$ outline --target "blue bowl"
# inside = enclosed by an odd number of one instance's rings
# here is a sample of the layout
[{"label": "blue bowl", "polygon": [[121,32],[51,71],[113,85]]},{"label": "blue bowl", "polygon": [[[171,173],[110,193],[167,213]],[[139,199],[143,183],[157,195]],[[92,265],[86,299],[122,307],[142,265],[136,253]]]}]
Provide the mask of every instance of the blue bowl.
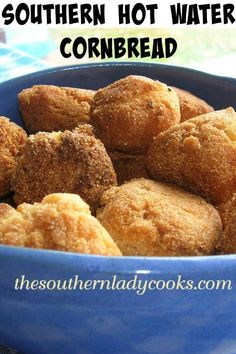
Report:
[{"label": "blue bowl", "polygon": [[[13,347],[26,354],[121,354],[223,354],[236,353],[236,299],[235,292],[236,256],[228,256],[163,258],[153,257],[105,257],[0,246],[0,344]],[[236,80],[211,75],[183,68],[164,65],[125,63],[74,66],[52,69],[11,80],[0,85],[0,114],[5,115],[22,125],[17,105],[17,93],[27,87],[37,84],[52,84],[96,89],[127,75],[132,74],[144,75],[189,90],[205,99],[217,109],[224,108],[230,105],[236,107]]]}]

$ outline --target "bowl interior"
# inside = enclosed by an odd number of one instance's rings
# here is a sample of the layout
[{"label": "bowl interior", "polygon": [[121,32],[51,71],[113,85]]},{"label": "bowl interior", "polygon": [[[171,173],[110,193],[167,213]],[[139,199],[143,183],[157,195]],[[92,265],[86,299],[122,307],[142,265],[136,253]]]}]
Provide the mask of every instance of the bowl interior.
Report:
[{"label": "bowl interior", "polygon": [[[128,75],[141,75],[160,80],[164,83],[188,90],[204,99],[216,109],[221,109],[230,106],[236,108],[236,80],[230,78],[220,77],[185,68],[158,64],[132,63],[125,62],[121,63],[114,62],[107,64],[87,64],[76,66],[59,67],[38,72],[7,81],[0,85],[0,115],[6,116],[19,125],[23,126],[18,106],[17,96],[20,91],[31,86],[39,84],[49,84],[61,86],[76,87],[92,89],[97,89],[105,86],[112,82]],[[108,263],[113,267],[123,272],[128,268],[133,270],[138,269],[136,264],[127,259],[127,263],[123,263],[125,256],[120,263],[120,258],[111,257],[105,260],[106,257],[99,257],[99,267],[104,271],[109,268]],[[6,254],[6,249],[10,248],[9,253],[17,255],[19,252],[26,257],[28,253],[28,249],[24,251],[20,249],[2,246],[0,252]],[[140,259],[140,269],[145,269],[147,264],[150,270],[150,262],[154,262],[154,258],[135,257]],[[83,259],[87,267],[89,263],[90,258],[93,265],[97,256],[78,255]],[[180,257],[183,262],[192,260],[196,263],[195,257]],[[33,250],[34,257],[41,257],[41,250]],[[45,257],[51,258],[53,252],[45,251]],[[55,255],[55,260],[59,259],[60,253]],[[216,260],[226,256],[212,257]],[[198,257],[198,259],[205,259],[208,257]],[[69,257],[65,252],[63,257]],[[151,268],[154,272],[155,266]]]},{"label": "bowl interior", "polygon": [[[235,348],[235,336],[236,318],[235,314],[236,298],[233,291],[181,291],[177,289],[170,291],[148,291],[142,297],[131,291],[49,291],[14,291],[14,285],[16,278],[23,275],[28,279],[45,279],[49,281],[56,279],[67,279],[76,275],[85,280],[110,279],[115,275],[121,280],[132,281],[134,275],[144,282],[153,279],[176,280],[180,274],[183,279],[193,279],[197,281],[204,279],[235,279],[236,256],[188,257],[163,257],[106,257],[12,247],[0,246],[0,304],[1,322],[5,324],[0,327],[0,343],[16,348],[25,353],[40,354],[55,353],[59,354],[98,353],[129,354],[146,353],[193,354],[226,353],[229,348]],[[182,68],[157,64],[114,63],[102,65],[96,64],[64,67],[47,70],[11,80],[0,85],[0,115],[4,115],[23,126],[18,109],[17,94],[23,89],[36,84],[48,84],[95,89],[102,87],[113,81],[131,74],[141,75],[162,81],[168,84],[189,90],[204,99],[216,109],[232,106],[236,109],[236,80],[228,78],[214,76]]]}]

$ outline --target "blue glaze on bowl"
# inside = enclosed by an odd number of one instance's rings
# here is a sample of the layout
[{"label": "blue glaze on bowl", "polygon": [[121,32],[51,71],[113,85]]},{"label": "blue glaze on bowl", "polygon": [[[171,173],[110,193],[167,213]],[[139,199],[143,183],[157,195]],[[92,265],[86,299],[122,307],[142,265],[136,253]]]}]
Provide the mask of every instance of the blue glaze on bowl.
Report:
[{"label": "blue glaze on bowl", "polygon": [[[51,251],[46,251],[0,246],[0,343],[13,347],[27,354],[143,354],[236,354],[236,298],[235,294],[236,256],[229,256],[165,258],[121,257],[102,257]],[[93,64],[52,69],[12,80],[0,85],[0,115],[6,115],[22,126],[17,105],[17,93],[24,88],[37,84],[52,84],[96,89],[129,74],[143,75],[189,90],[205,99],[217,109],[224,108],[230,105],[236,108],[236,80],[213,76],[183,68],[161,65],[117,63],[99,65]],[[101,290],[79,291],[66,291],[14,290],[15,278],[25,274],[27,280],[43,279],[47,280],[68,279],[77,275],[82,279],[112,279],[112,275],[117,275],[117,279],[132,280],[135,274],[143,281],[153,279],[176,280],[179,274],[186,280],[214,280],[231,279],[233,290],[194,291],[180,290],[148,291],[143,295],[137,295],[135,291]]]}]

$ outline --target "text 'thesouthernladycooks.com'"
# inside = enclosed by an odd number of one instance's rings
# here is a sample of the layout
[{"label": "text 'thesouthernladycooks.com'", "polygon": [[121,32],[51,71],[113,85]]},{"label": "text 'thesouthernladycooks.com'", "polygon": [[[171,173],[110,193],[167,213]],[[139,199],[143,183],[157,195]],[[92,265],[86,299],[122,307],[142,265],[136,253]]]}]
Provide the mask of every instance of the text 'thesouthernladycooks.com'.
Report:
[{"label": "text 'thesouthernladycooks.com'", "polygon": [[190,279],[184,279],[181,274],[175,278],[167,280],[161,279],[142,279],[137,273],[128,280],[126,279],[122,279],[116,275],[112,275],[109,279],[80,279],[79,275],[75,275],[67,279],[35,279],[31,280],[27,279],[26,275],[21,275],[14,280],[14,289],[18,291],[26,290],[29,291],[92,291],[96,290],[115,291],[129,291],[134,292],[138,295],[144,295],[148,292],[163,291],[230,291],[233,289],[232,280],[228,279],[222,279],[216,280],[208,279],[204,279],[197,281]]}]

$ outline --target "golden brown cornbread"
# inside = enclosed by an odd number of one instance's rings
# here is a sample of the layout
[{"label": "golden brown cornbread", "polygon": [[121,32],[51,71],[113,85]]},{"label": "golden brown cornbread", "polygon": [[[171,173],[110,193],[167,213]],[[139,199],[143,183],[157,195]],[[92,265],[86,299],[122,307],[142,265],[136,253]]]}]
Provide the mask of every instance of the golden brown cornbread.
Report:
[{"label": "golden brown cornbread", "polygon": [[217,210],[221,218],[223,230],[225,228],[226,222],[228,219],[231,212],[231,207],[235,198],[236,198],[236,194],[233,194],[233,195],[227,202],[216,205]]},{"label": "golden brown cornbread", "polygon": [[44,131],[48,132],[57,131],[72,130],[80,124],[89,122],[90,116],[90,105],[95,92],[95,91],[83,89],[66,87],[61,87],[50,85],[36,85],[30,88],[25,89],[19,93],[18,97],[20,110],[27,129],[29,133],[36,133],[40,131]]},{"label": "golden brown cornbread", "polygon": [[0,243],[13,246],[47,249],[93,254],[98,254],[108,256],[120,256],[121,252],[105,229],[101,225],[90,213],[89,207],[78,195],[68,194],[52,194],[45,197],[41,203],[29,204],[21,204],[15,209],[6,204],[0,204]]},{"label": "golden brown cornbread", "polygon": [[133,155],[120,152],[116,151],[108,151],[110,157],[115,171],[116,172],[118,185],[123,184],[123,183],[135,178],[148,178],[148,173],[146,167],[146,156],[144,155]]},{"label": "golden brown cornbread", "polygon": [[214,112],[191,119],[171,128],[167,131],[160,134],[151,145],[147,155],[147,165],[149,172],[152,177],[166,181],[175,183],[203,196],[210,202],[214,204],[225,202],[229,199],[236,190],[236,114],[232,108]]},{"label": "golden brown cornbread", "polygon": [[219,207],[219,212],[221,216],[224,230],[222,234],[217,245],[217,251],[221,254],[235,254],[236,252],[236,194],[234,194],[232,198],[227,202],[225,204],[221,204]]},{"label": "golden brown cornbread", "polygon": [[102,208],[97,211],[97,218],[109,233],[120,249],[123,255],[158,256],[190,256],[209,255],[213,253],[216,244],[221,234],[221,221],[216,209],[202,198],[174,186],[145,179],[137,179],[129,182],[119,187],[113,187],[102,194],[101,202]]},{"label": "golden brown cornbread", "polygon": [[180,114],[179,101],[176,92],[169,88],[163,83],[140,76],[128,76],[107,86],[97,91],[93,99],[91,106],[91,122],[97,129],[98,136],[103,142],[108,149],[121,151],[133,154],[141,154],[146,151],[152,141],[153,137],[172,126],[180,122]]},{"label": "golden brown cornbread", "polygon": [[47,195],[53,193],[75,193],[80,195],[90,206],[93,211],[98,207],[101,194],[105,190],[116,184],[116,176],[110,159],[103,144],[91,134],[89,129],[87,129],[83,126],[72,131],[45,133],[40,133],[29,137],[28,142],[22,150],[22,154],[18,160],[15,175],[12,181],[12,189],[14,192],[14,199],[17,204],[25,202],[30,203],[39,202]]},{"label": "golden brown cornbread", "polygon": [[181,122],[183,122],[194,117],[198,116],[214,111],[213,107],[203,100],[189,92],[185,90],[174,87],[171,87],[174,89],[178,96],[180,104],[181,120]]},{"label": "golden brown cornbread", "polygon": [[10,192],[10,182],[15,169],[16,163],[16,158],[18,153],[21,148],[26,142],[27,136],[24,130],[20,127],[14,123],[7,118],[2,116],[0,118],[0,197],[4,196]]}]

